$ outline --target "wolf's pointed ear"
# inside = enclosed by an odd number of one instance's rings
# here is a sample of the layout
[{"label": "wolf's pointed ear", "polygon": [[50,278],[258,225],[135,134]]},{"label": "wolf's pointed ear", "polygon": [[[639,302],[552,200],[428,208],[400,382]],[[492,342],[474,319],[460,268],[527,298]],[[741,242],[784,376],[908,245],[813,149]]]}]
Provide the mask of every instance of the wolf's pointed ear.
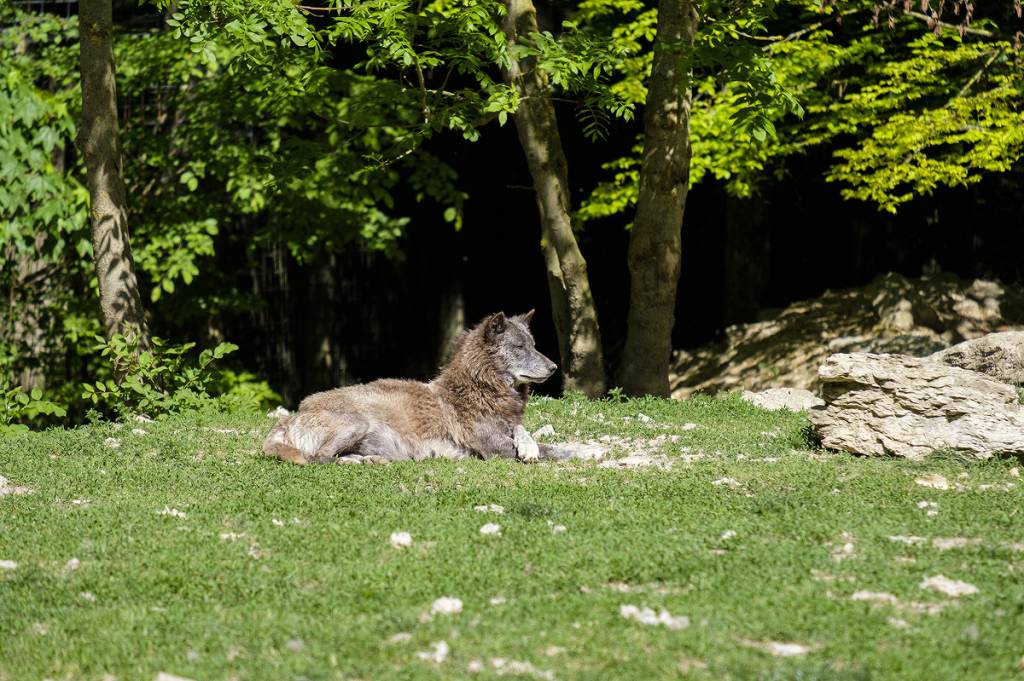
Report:
[{"label": "wolf's pointed ear", "polygon": [[490,316],[485,322],[484,331],[485,339],[492,340],[505,331],[507,320],[504,312],[499,312]]},{"label": "wolf's pointed ear", "polygon": [[520,321],[525,325],[529,326],[535,313],[535,309],[532,309],[527,312],[516,317]]}]

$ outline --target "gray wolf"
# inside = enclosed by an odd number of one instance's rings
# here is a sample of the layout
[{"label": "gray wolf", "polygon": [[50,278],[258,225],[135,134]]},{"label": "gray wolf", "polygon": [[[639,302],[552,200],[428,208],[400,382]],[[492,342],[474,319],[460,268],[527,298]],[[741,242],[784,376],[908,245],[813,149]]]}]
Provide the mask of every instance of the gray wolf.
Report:
[{"label": "gray wolf", "polygon": [[525,314],[508,317],[501,312],[491,315],[457,339],[451,359],[435,379],[427,383],[408,380],[387,379],[316,393],[304,399],[295,413],[284,418],[270,431],[262,447],[265,454],[294,463],[379,463],[440,457],[448,459],[506,457],[533,463],[540,458],[542,450],[523,427],[522,418],[530,384],[541,383],[552,375],[557,366],[537,350],[529,326],[534,310]]}]

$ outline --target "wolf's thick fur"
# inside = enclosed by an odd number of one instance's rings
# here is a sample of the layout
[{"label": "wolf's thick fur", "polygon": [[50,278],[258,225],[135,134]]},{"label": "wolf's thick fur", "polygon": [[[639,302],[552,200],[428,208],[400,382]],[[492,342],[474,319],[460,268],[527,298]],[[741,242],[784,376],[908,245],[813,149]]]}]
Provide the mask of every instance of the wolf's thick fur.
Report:
[{"label": "wolf's thick fur", "polygon": [[296,464],[336,462],[379,462],[440,457],[458,459],[473,455],[485,458],[495,455],[535,460],[539,450],[521,424],[529,384],[545,381],[555,370],[555,364],[536,350],[528,325],[533,312],[512,318],[497,312],[466,333],[458,340],[451,360],[431,383],[389,379],[316,393],[304,399],[296,413],[283,419],[271,430],[263,445],[264,453]]}]

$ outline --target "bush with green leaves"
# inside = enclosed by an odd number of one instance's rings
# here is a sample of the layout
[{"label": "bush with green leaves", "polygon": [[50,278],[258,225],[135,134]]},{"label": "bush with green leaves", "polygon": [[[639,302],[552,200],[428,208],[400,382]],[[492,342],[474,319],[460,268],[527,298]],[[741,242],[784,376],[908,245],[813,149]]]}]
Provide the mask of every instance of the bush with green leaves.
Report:
[{"label": "bush with green leaves", "polygon": [[27,422],[32,422],[43,416],[62,417],[66,415],[66,410],[58,404],[44,398],[42,390],[37,388],[27,392],[19,388],[6,389],[0,387],[0,435],[29,431],[29,426]]},{"label": "bush with green leaves", "polygon": [[201,408],[211,403],[210,386],[219,379],[212,363],[239,349],[235,344],[223,342],[212,349],[204,349],[194,361],[190,355],[195,343],[172,345],[158,338],[151,338],[152,348],[142,349],[137,338],[127,338],[120,334],[108,339],[97,336],[98,345],[94,349],[109,360],[123,378],[84,383],[82,397],[96,405],[121,417],[141,414],[150,416]]}]

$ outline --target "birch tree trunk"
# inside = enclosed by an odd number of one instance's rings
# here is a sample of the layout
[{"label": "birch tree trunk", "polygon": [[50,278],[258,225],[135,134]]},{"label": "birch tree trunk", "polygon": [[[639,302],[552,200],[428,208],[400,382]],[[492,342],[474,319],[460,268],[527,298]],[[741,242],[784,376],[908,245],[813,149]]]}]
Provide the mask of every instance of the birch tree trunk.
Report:
[{"label": "birch tree trunk", "polygon": [[[517,89],[520,101],[514,120],[521,146],[526,157],[534,185],[541,221],[541,242],[546,268],[554,319],[559,341],[564,388],[580,391],[590,397],[597,397],[606,390],[600,331],[586,266],[571,226],[567,163],[562,146],[553,105],[549,96],[547,76],[536,67],[534,58],[518,60],[513,58],[506,74],[507,81]],[[538,31],[535,8],[531,0],[506,0],[507,14],[503,28],[510,46],[520,38]]]},{"label": "birch tree trunk", "polygon": [[691,103],[690,75],[691,67],[690,51],[696,31],[697,17],[692,0],[660,0],[653,62],[644,114],[645,143],[639,181],[637,212],[630,238],[628,260],[631,277],[626,341],[618,374],[618,383],[626,394],[667,396],[669,392],[668,376],[676,292],[680,272],[681,230],[689,179],[690,157],[689,123]]},{"label": "birch tree trunk", "polygon": [[87,171],[87,186],[90,194],[92,235],[95,263],[100,292],[100,306],[105,335],[109,338],[115,334],[138,339],[141,348],[149,347],[148,332],[128,236],[125,188],[122,173],[122,162],[119,141],[116,85],[112,46],[112,0],[82,0],[79,4],[80,34],[80,66],[83,111],[78,134],[78,143],[83,155]]}]

